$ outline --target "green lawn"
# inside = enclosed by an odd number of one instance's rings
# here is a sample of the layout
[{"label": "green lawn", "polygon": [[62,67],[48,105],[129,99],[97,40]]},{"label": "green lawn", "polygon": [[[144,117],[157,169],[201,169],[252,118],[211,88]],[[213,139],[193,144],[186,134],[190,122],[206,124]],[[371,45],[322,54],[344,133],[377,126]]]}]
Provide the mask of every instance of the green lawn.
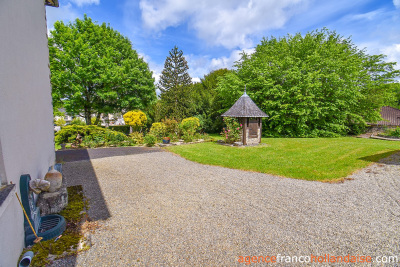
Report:
[{"label": "green lawn", "polygon": [[308,180],[329,181],[342,179],[357,170],[366,167],[371,163],[388,156],[393,153],[400,150],[400,142],[349,137],[341,138],[263,138],[262,141],[265,145],[253,147],[229,147],[210,142],[190,145],[176,146],[168,147],[169,151],[178,154],[187,159],[204,164],[216,165],[225,167],[259,172],[300,179]]}]

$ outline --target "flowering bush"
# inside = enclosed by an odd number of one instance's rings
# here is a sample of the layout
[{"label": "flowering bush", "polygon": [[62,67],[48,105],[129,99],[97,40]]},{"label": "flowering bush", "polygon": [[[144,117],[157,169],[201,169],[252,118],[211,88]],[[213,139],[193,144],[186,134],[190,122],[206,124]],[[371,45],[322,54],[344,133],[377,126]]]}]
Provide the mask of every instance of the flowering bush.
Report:
[{"label": "flowering bush", "polygon": [[241,140],[242,126],[242,124],[239,124],[238,120],[235,118],[229,117],[225,117],[223,120],[226,126],[221,133],[222,137],[224,137],[226,143],[230,143],[231,144],[233,143]]},{"label": "flowering bush", "polygon": [[141,129],[145,125],[147,121],[147,117],[145,113],[139,110],[133,110],[135,111],[130,111],[124,114],[123,117],[126,125],[128,125],[136,129]]}]

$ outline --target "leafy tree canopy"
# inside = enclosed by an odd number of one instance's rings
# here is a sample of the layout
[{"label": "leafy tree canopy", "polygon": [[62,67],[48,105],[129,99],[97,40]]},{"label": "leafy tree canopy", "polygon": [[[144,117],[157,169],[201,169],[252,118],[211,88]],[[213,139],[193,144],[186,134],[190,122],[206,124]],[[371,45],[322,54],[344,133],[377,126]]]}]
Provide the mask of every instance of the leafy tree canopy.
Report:
[{"label": "leafy tree canopy", "polygon": [[304,37],[300,34],[278,38],[264,38],[256,48],[255,54],[249,55],[243,54],[241,60],[236,64],[237,70],[229,73],[222,78],[217,89],[220,93],[223,107],[221,113],[229,108],[242,95],[245,84],[247,84],[247,92],[257,105],[270,116],[264,125],[263,131],[272,136],[298,136],[303,137],[326,136],[334,136],[357,132],[368,122],[373,122],[380,119],[379,109],[387,100],[388,95],[387,84],[392,83],[399,75],[399,71],[394,69],[395,63],[384,62],[385,55],[369,55],[363,50],[358,49],[352,42],[350,38],[346,39],[334,32],[326,29],[309,32]]},{"label": "leafy tree canopy", "polygon": [[98,118],[101,113],[112,113],[136,109],[145,109],[156,100],[154,80],[148,66],[132,47],[131,42],[125,37],[105,23],[98,25],[85,15],[83,20],[78,19],[73,23],[67,25],[59,21],[54,24],[54,29],[51,33],[48,41],[49,45],[51,78],[53,102],[58,106],[62,105],[68,113],[77,114],[84,114],[87,124],[91,123],[91,115],[95,114]]}]

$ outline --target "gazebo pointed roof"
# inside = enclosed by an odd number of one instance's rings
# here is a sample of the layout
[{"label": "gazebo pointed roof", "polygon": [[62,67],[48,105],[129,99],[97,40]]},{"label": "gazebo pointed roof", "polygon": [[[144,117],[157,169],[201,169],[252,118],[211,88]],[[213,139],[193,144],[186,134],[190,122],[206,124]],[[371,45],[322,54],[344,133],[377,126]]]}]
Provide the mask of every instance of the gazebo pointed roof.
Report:
[{"label": "gazebo pointed roof", "polygon": [[245,89],[244,93],[236,102],[230,109],[220,116],[227,117],[253,117],[251,118],[260,117],[270,117],[260,109],[258,107],[247,94]]}]

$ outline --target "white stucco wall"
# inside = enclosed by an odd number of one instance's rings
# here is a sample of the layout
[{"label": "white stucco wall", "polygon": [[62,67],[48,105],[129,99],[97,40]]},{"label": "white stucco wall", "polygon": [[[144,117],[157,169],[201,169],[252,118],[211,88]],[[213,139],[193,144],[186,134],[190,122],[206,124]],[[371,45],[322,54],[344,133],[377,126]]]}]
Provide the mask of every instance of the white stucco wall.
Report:
[{"label": "white stucco wall", "polygon": [[[43,178],[49,166],[53,164],[55,159],[54,149],[53,120],[48,53],[46,32],[45,9],[44,0],[14,0],[12,1],[0,1],[0,164],[0,174],[2,182],[12,182],[17,185],[16,190],[19,194],[19,183],[20,175],[28,173],[34,178]],[[11,193],[7,203],[1,206],[2,212],[0,219],[0,266],[15,266],[20,253],[23,247],[23,215],[14,193]]]}]

